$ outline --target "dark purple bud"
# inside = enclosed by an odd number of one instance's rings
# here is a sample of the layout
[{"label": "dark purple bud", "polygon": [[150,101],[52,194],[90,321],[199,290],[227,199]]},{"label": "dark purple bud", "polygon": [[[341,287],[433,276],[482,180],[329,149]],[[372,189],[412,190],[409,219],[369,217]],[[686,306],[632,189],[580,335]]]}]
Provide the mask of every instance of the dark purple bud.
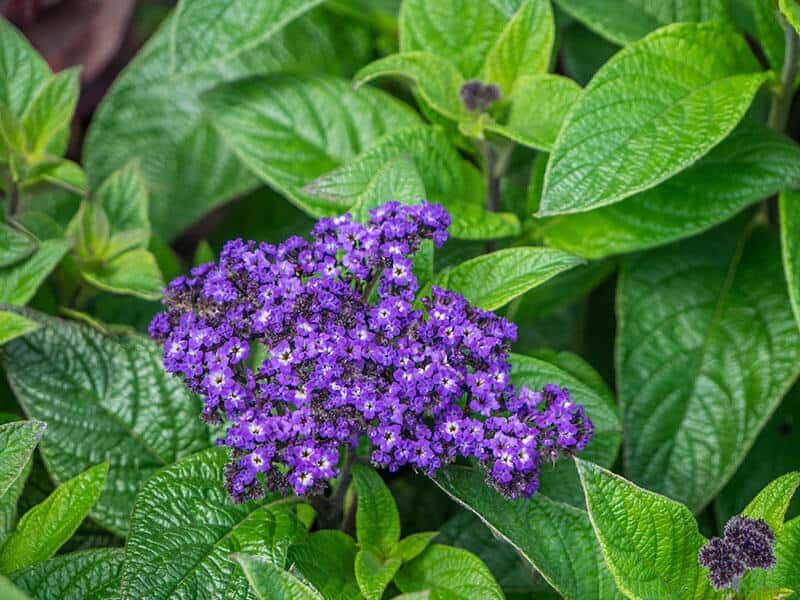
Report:
[{"label": "dark purple bud", "polygon": [[460,94],[462,101],[469,112],[483,111],[490,105],[500,99],[501,95],[499,87],[493,84],[484,85],[479,80],[470,80],[461,85]]},{"label": "dark purple bud", "polygon": [[740,558],[738,549],[721,538],[713,538],[701,548],[698,559],[700,564],[709,569],[708,579],[716,591],[717,590],[736,587],[740,578],[746,571],[746,566]]},{"label": "dark purple bud", "polygon": [[775,565],[775,558],[773,548],[775,540],[771,527],[762,519],[753,519],[741,516],[735,516],[728,521],[725,528],[725,540],[739,548],[740,555],[747,568],[752,569],[759,568],[768,569]]}]

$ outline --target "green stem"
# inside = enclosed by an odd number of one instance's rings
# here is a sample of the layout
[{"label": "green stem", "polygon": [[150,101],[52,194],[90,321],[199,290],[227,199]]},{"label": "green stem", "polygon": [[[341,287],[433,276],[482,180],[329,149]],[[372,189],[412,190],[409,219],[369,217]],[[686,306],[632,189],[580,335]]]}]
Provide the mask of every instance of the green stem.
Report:
[{"label": "green stem", "polygon": [[773,99],[768,121],[769,126],[781,132],[785,130],[787,123],[792,102],[794,81],[797,73],[798,47],[798,35],[794,28],[782,15],[781,22],[784,28],[785,44],[784,63],[781,71],[780,88],[778,93]]}]

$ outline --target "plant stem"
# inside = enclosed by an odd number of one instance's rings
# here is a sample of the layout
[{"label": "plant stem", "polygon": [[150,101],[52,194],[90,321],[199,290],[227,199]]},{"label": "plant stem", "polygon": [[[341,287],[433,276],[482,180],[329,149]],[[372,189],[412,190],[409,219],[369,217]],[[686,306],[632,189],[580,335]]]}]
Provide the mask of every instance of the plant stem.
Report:
[{"label": "plant stem", "polygon": [[784,61],[781,73],[779,93],[773,99],[768,121],[769,126],[781,132],[785,130],[787,124],[793,96],[794,81],[797,73],[798,47],[798,35],[794,28],[782,15],[780,19],[784,29],[785,45]]},{"label": "plant stem", "polygon": [[316,512],[319,523],[321,529],[334,529],[341,526],[345,526],[346,516],[342,517],[344,500],[352,479],[351,466],[353,462],[352,451],[348,446],[342,465],[336,488],[330,496],[326,497],[318,496],[311,499],[311,503]]},{"label": "plant stem", "polygon": [[489,212],[496,212],[499,210],[500,196],[500,178],[497,172],[498,158],[496,150],[488,143],[485,146],[486,171],[487,183],[487,202],[486,207]]}]

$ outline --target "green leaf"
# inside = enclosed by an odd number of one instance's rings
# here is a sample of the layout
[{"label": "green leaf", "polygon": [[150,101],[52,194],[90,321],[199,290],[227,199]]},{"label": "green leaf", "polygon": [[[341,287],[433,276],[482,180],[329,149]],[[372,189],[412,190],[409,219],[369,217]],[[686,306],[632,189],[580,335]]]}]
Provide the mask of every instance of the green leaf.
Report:
[{"label": "green leaf", "polygon": [[0,18],[0,105],[5,105],[16,119],[21,119],[26,109],[34,100],[39,91],[51,77],[51,71],[40,55],[33,49],[24,36],[4,19]]},{"label": "green leaf", "polygon": [[594,31],[612,41],[622,45],[635,41],[663,25],[679,22],[721,21],[727,23],[730,19],[728,4],[725,0],[661,0],[654,2],[647,0],[555,0],[559,7]]},{"label": "green leaf", "polygon": [[377,554],[367,549],[360,549],[356,555],[355,560],[355,573],[359,588],[366,600],[381,600],[387,586],[393,579],[400,568],[403,561],[399,558],[383,558]]},{"label": "green leaf", "polygon": [[6,540],[0,550],[0,572],[11,572],[48,559],[72,536],[97,501],[106,483],[109,465],[104,462],[78,475],[62,484],[40,504],[36,505],[23,515],[14,531]]},{"label": "green leaf", "polygon": [[407,593],[430,590],[434,595],[454,600],[471,600],[477,598],[488,600],[493,599],[504,599],[503,593],[485,564],[473,554],[463,549],[434,544],[418,557],[402,567],[395,577],[395,583],[400,590]]},{"label": "green leaf", "polygon": [[400,52],[425,51],[451,60],[466,78],[479,77],[488,54],[496,42],[511,15],[500,9],[499,2],[488,1],[478,2],[471,0],[403,0],[399,17]]},{"label": "green leaf", "polygon": [[0,574],[0,597],[4,598],[4,600],[31,600],[29,596],[20,590],[6,577]]},{"label": "green leaf", "polygon": [[122,595],[124,599],[194,598],[200,589],[208,597],[249,598],[247,582],[237,565],[228,558],[234,552],[263,555],[263,559],[281,569],[289,545],[305,529],[283,505],[292,500],[274,496],[239,504],[231,502],[224,488],[223,469],[228,457],[228,448],[212,448],[193,455],[160,471],[146,482],[136,500],[131,519],[122,578]]},{"label": "green leaf", "polygon": [[626,259],[619,279],[617,295],[618,332],[616,350],[620,403],[624,406],[625,452],[627,474],[641,485],[686,503],[694,512],[705,506],[731,477],[800,370],[800,332],[795,328],[779,263],[779,245],[765,226],[747,226],[744,231],[742,218],[700,237]]},{"label": "green leaf", "polygon": [[51,184],[73,194],[83,196],[88,193],[88,182],[86,174],[79,165],[67,159],[58,159],[54,165],[39,177],[45,182]]},{"label": "green leaf", "polygon": [[28,257],[36,250],[37,244],[30,236],[3,223],[0,223],[0,268],[6,267],[18,262]]},{"label": "green leaf", "polygon": [[70,245],[66,240],[53,239],[41,242],[37,250],[29,257],[23,261],[8,267],[0,268],[0,302],[15,305],[24,305],[29,301],[50,273],[61,260],[69,249]]},{"label": "green leaf", "polygon": [[742,585],[743,591],[747,591],[770,587],[783,588],[788,588],[796,591],[800,589],[800,517],[797,517],[785,524],[783,534],[776,539],[775,549],[776,563],[774,567],[767,571],[759,569],[750,572],[743,578]]},{"label": "green leaf", "polygon": [[507,542],[540,573],[548,583],[568,600],[581,600],[589,598],[617,598],[621,597],[605,564],[586,511],[567,504],[555,501],[540,491],[530,499],[508,500],[486,485],[484,472],[480,469],[455,466],[448,466],[439,471],[434,480],[444,491],[475,514],[500,538]]},{"label": "green leaf", "polygon": [[196,246],[192,263],[195,267],[209,262],[214,262],[216,259],[213,249],[207,240],[203,239]]},{"label": "green leaf", "polygon": [[15,524],[17,513],[17,501],[22,491],[25,481],[30,470],[33,453],[45,430],[47,424],[37,421],[18,421],[0,425],[0,545],[12,530]]},{"label": "green leaf", "polygon": [[793,591],[787,588],[763,588],[752,592],[747,595],[747,600],[784,600],[792,597]]},{"label": "green leaf", "polygon": [[[759,436],[734,475],[715,499],[715,513],[720,532],[731,516],[741,513],[753,497],[772,480],[794,469],[800,464],[800,386],[795,385],[783,400]],[[793,517],[800,513],[800,495],[791,502],[788,516]]]},{"label": "green leaf", "polygon": [[500,134],[521,144],[540,150],[549,151],[555,142],[565,117],[581,95],[581,89],[573,80],[557,75],[544,74],[536,76],[525,76],[518,79],[514,87],[508,116],[504,123],[487,125],[487,130]]},{"label": "green leaf", "polygon": [[320,75],[303,77],[282,74],[235,82],[220,86],[204,96],[204,103],[220,135],[231,149],[251,171],[306,212],[314,216],[329,215],[348,207],[352,200],[335,205],[320,201],[304,193],[301,188],[310,181],[352,159],[379,140],[386,132],[419,123],[418,118],[409,108],[380,91],[368,87],[355,92],[345,80]]},{"label": "green leaf", "polygon": [[260,600],[321,600],[322,596],[314,590],[303,583],[289,573],[271,563],[268,559],[258,556],[252,556],[236,553],[231,557],[239,563],[256,597]]},{"label": "green leaf", "polygon": [[519,220],[512,213],[493,213],[485,210],[486,189],[484,179],[472,165],[461,158],[440,129],[429,127],[409,127],[390,133],[379,142],[346,164],[316,179],[303,188],[303,192],[325,200],[327,205],[346,207],[376,185],[376,180],[382,177],[382,170],[388,163],[402,157],[412,160],[423,182],[428,200],[440,203],[451,214],[452,222],[448,232],[456,239],[484,239],[516,235],[519,231]]},{"label": "green leaf", "polygon": [[471,259],[440,275],[437,282],[440,286],[461,294],[474,305],[484,310],[496,310],[522,294],[560,273],[580,264],[582,260],[570,254],[554,249],[539,247],[516,247],[497,251]]},{"label": "green leaf", "polygon": [[358,222],[367,223],[370,218],[369,211],[389,200],[393,200],[408,205],[416,204],[426,196],[425,187],[418,170],[413,160],[406,156],[399,156],[388,161],[375,172],[368,185],[357,197],[349,211]]},{"label": "green leaf", "polygon": [[753,15],[758,35],[758,41],[768,60],[768,64],[776,73],[780,73],[784,60],[785,45],[783,28],[778,20],[779,12],[775,0],[752,0]]},{"label": "green leaf", "polygon": [[587,506],[593,527],[602,547],[604,557],[621,591],[631,598],[679,598],[683,599],[722,598],[723,594],[714,592],[707,581],[705,570],[697,561],[698,552],[705,542],[690,511],[684,506],[663,496],[647,491],[596,465],[580,460],[575,460],[586,497]]},{"label": "green leaf", "polygon": [[800,234],[800,193],[785,190],[779,197],[779,207],[783,262],[786,279],[788,283],[789,294],[796,321],[800,328]]},{"label": "green leaf", "polygon": [[83,278],[94,286],[102,290],[120,294],[127,294],[146,299],[157,299],[161,298],[165,283],[154,256],[149,251],[142,249],[128,251],[105,263],[95,270],[82,272]]},{"label": "green leaf", "polygon": [[352,469],[353,481],[358,499],[356,515],[356,527],[358,543],[361,547],[373,550],[380,556],[386,557],[391,555],[400,538],[400,522],[397,507],[390,491],[376,471],[368,467],[360,465],[354,465]]},{"label": "green leaf", "polygon": [[334,530],[322,530],[311,534],[299,544],[292,546],[289,551],[288,560],[326,600],[341,600],[356,599],[361,597],[354,572],[356,549],[354,540],[344,533]]},{"label": "green leaf", "polygon": [[651,189],[628,198],[624,202],[584,212],[541,220],[542,233],[547,244],[587,258],[596,258],[653,247],[694,235],[730,218],[749,205],[800,182],[800,149],[797,144],[771,129],[760,125],[742,124],[708,154],[686,170]]},{"label": "green leaf", "polygon": [[48,428],[41,445],[41,453],[48,470],[56,483],[61,483],[99,461],[106,460],[110,463],[109,484],[91,514],[97,522],[117,533],[124,534],[136,493],[147,479],[162,467],[209,445],[212,435],[208,427],[197,418],[202,405],[200,399],[189,392],[181,382],[163,371],[162,350],[145,337],[137,335],[109,336],[85,325],[26,312],[29,316],[42,325],[40,329],[5,346],[0,357],[12,389],[27,415],[48,422]]},{"label": "green leaf", "polygon": [[38,329],[39,325],[33,321],[21,315],[11,312],[0,310],[0,346],[16,338],[24,335]]},{"label": "green leaf", "polygon": [[780,536],[783,530],[785,515],[791,500],[800,483],[800,472],[794,471],[782,476],[768,484],[748,505],[742,512],[743,515],[756,519],[763,519],[771,526],[776,536]]},{"label": "green leaf", "polygon": [[549,0],[525,0],[514,16],[506,25],[496,42],[487,55],[483,70],[483,81],[498,84],[504,97],[509,96],[518,87],[516,83],[521,77],[546,73],[550,64],[550,59],[555,37],[555,28],[552,8]]},{"label": "green leaf", "polygon": [[377,60],[359,70],[354,77],[354,85],[356,89],[376,78],[387,76],[397,76],[410,80],[415,86],[421,97],[434,109],[451,120],[458,121],[466,116],[466,110],[460,98],[460,89],[464,79],[456,66],[447,59],[428,52],[416,51],[391,55]]},{"label": "green leaf", "polygon": [[221,82],[278,71],[341,73],[353,56],[351,27],[345,29],[321,9],[310,11],[321,0],[275,0],[254,5],[248,0],[182,0],[103,98],[92,120],[84,149],[85,164],[94,186],[133,158],[139,159],[153,197],[150,215],[156,233],[170,240],[213,207],[258,185],[255,179],[225,145],[202,108],[200,95]]},{"label": "green leaf", "polygon": [[780,10],[792,26],[800,33],[800,7],[795,0],[778,0]]},{"label": "green leaf", "polygon": [[626,47],[612,58],[594,77],[568,116],[553,149],[545,180],[540,216],[583,211],[613,203],[654,186],[689,166],[726,137],[743,116],[765,77],[743,38],[730,29],[714,24],[692,24],[682,23],[665,27]]},{"label": "green leaf", "polygon": [[148,199],[146,181],[136,163],[130,163],[107,178],[93,195],[93,201],[102,208],[107,218],[110,235],[109,243],[102,258],[114,257],[128,250],[146,248],[150,237],[150,225],[148,219]]},{"label": "green leaf", "polygon": [[597,71],[619,50],[619,46],[598,35],[578,22],[574,22],[564,27],[559,51],[565,74],[574,79],[581,86],[586,85]]},{"label": "green leaf", "polygon": [[80,88],[79,78],[80,68],[71,68],[60,72],[49,79],[41,88],[33,102],[28,106],[22,118],[22,123],[28,142],[28,151],[36,157],[48,152],[60,156],[65,150],[63,140],[69,133],[69,126],[76,107]]},{"label": "green leaf", "polygon": [[13,573],[11,578],[17,586],[37,600],[114,600],[119,598],[120,590],[120,577],[124,556],[124,548],[103,548],[83,551],[57,556],[47,561],[39,563]]},{"label": "green leaf", "polygon": [[430,545],[430,544],[439,534],[439,532],[420,532],[408,536],[399,541],[394,550],[393,555],[399,558],[405,563],[415,558]]}]

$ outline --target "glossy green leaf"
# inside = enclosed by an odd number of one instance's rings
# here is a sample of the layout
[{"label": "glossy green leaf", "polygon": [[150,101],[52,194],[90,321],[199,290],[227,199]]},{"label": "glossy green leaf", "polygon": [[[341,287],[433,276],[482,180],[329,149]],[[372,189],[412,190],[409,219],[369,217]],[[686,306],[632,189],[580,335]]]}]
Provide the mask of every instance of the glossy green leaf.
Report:
[{"label": "glossy green leaf", "polygon": [[5,19],[0,18],[0,105],[6,105],[14,117],[21,119],[26,109],[33,101],[39,91],[51,77],[51,72],[45,61],[31,46],[25,37]]},{"label": "glossy green leaf", "polygon": [[744,578],[742,584],[742,590],[747,591],[770,587],[788,588],[796,591],[800,590],[800,517],[797,517],[785,524],[783,534],[776,539],[775,549],[776,563],[774,567],[767,571],[759,569],[748,573]]},{"label": "glossy green leaf", "polygon": [[[800,396],[800,386],[795,385],[782,401],[780,405],[760,434],[735,474],[722,490],[715,500],[715,513],[720,532],[731,516],[741,513],[747,505],[758,493],[768,483],[784,474],[797,468],[800,463]],[[800,495],[796,495],[791,504],[787,516],[792,518],[800,513]]]},{"label": "glossy green leaf", "polygon": [[525,76],[517,80],[515,84],[508,116],[504,123],[487,125],[487,130],[500,134],[521,144],[537,149],[547,151],[552,149],[566,115],[581,95],[581,88],[573,81],[562,76],[545,74],[536,76]]},{"label": "glossy green leaf", "polygon": [[781,134],[761,125],[742,124],[708,154],[686,170],[651,189],[628,198],[624,202],[584,212],[541,220],[542,233],[547,244],[587,258],[596,258],[653,247],[697,234],[733,216],[747,206],[782,190],[800,183],[800,147]]},{"label": "glossy green leaf", "polygon": [[204,96],[204,102],[217,130],[230,148],[253,173],[312,216],[331,214],[348,207],[352,201],[335,204],[320,201],[302,192],[301,188],[315,178],[354,158],[377,141],[389,131],[419,123],[418,117],[407,107],[378,90],[366,88],[356,91],[344,80],[320,75],[309,77],[282,74],[235,82],[218,87]]},{"label": "glossy green leaf", "polygon": [[798,327],[800,327],[800,193],[789,191],[785,191],[780,195],[779,205],[783,263],[791,301]]},{"label": "glossy green leaf", "polygon": [[146,248],[150,235],[150,226],[148,218],[148,199],[146,181],[136,163],[131,163],[114,173],[104,181],[93,195],[93,201],[102,208],[108,221],[110,235],[109,244],[102,257],[113,257],[128,250]]},{"label": "glossy green leaf", "polygon": [[0,269],[18,262],[28,257],[36,250],[37,244],[30,236],[9,226],[4,223],[0,223]]},{"label": "glossy green leaf", "polygon": [[165,372],[162,365],[162,350],[148,339],[137,335],[110,336],[88,326],[41,315],[24,313],[42,325],[40,329],[5,346],[1,363],[18,400],[28,416],[48,422],[48,429],[41,444],[42,457],[53,479],[59,484],[103,459],[110,463],[109,484],[91,514],[96,521],[115,532],[125,533],[135,495],[144,482],[160,468],[209,445],[212,436],[208,427],[197,418],[201,408],[201,400],[190,393],[180,381]]},{"label": "glossy green leaf", "polygon": [[749,593],[746,597],[749,600],[785,600],[793,597],[794,591],[787,588],[762,588]]},{"label": "glossy green leaf", "polygon": [[80,69],[71,68],[60,72],[49,79],[41,88],[33,102],[28,106],[22,118],[22,123],[28,142],[28,151],[35,156],[49,151],[53,154],[61,155],[65,149],[62,139],[69,133],[69,126],[77,104],[80,87],[79,81]]},{"label": "glossy green leaf", "polygon": [[289,545],[303,529],[284,504],[292,500],[274,496],[238,504],[231,502],[224,487],[223,469],[228,457],[228,448],[213,448],[198,453],[160,471],[146,482],[137,498],[131,518],[122,577],[122,599],[195,598],[200,591],[209,597],[251,598],[246,579],[239,568],[229,557],[234,552],[262,555],[264,560],[280,568]]},{"label": "glossy green leaf", "polygon": [[661,26],[677,22],[690,22],[715,21],[728,22],[730,18],[728,2],[724,0],[555,0],[558,6],[591,29],[610,40],[622,45],[635,41]]},{"label": "glossy green leaf", "polygon": [[684,24],[665,27],[626,47],[612,58],[594,77],[566,119],[550,156],[539,216],[583,211],[614,203],[654,186],[691,165],[727,136],[742,117],[765,78],[744,39],[730,29],[716,24]]},{"label": "glossy green leaf", "polygon": [[1,574],[0,575],[0,596],[4,598],[4,600],[31,600],[29,596],[17,588],[8,578]]},{"label": "glossy green leaf", "polygon": [[0,268],[0,303],[23,305],[29,301],[50,273],[63,258],[70,246],[67,241],[58,239],[42,241],[37,250],[25,260],[11,266]]},{"label": "glossy green leaf", "polygon": [[18,571],[12,574],[12,579],[17,586],[37,600],[115,600],[119,598],[121,570],[125,551],[121,548],[102,548],[61,555]]},{"label": "glossy green leaf", "polygon": [[629,258],[622,267],[617,294],[618,333],[616,345],[619,396],[624,412],[626,473],[641,485],[686,503],[694,512],[704,507],[730,478],[800,370],[800,335],[793,319],[781,271],[778,242],[765,226],[745,226],[742,218],[700,237]]},{"label": "glossy green leaf", "polygon": [[587,506],[593,527],[602,548],[604,557],[619,587],[628,597],[641,599],[658,598],[704,599],[722,598],[723,594],[715,593],[706,579],[706,570],[697,562],[697,554],[705,542],[690,511],[684,506],[667,498],[638,487],[622,478],[592,463],[575,460],[586,497]]},{"label": "glossy green leaf", "polygon": [[549,584],[569,600],[582,600],[588,598],[622,598],[605,563],[586,511],[568,504],[555,501],[540,491],[529,500],[508,501],[485,483],[485,474],[481,469],[456,466],[448,466],[437,473],[435,482],[455,500],[473,512],[500,538],[507,542],[540,573]]},{"label": "glossy green leaf", "polygon": [[399,514],[393,496],[379,474],[371,468],[360,465],[354,465],[352,469],[354,484],[358,499],[356,515],[356,529],[358,542],[361,547],[373,550],[382,556],[390,556],[400,538],[400,525]]},{"label": "glossy green leaf", "polygon": [[334,530],[322,530],[311,534],[301,543],[292,546],[289,551],[288,560],[322,596],[326,600],[346,600],[357,599],[361,597],[354,572],[355,566],[356,546],[354,540],[344,533]]},{"label": "glossy green leaf", "polygon": [[501,10],[500,3],[491,1],[477,2],[470,0],[403,0],[399,18],[400,48],[402,52],[426,51],[452,61],[466,78],[479,77],[487,56],[501,34],[512,14]]},{"label": "glossy green leaf", "polygon": [[393,555],[401,559],[405,562],[410,561],[424,551],[439,534],[438,532],[420,532],[408,536],[399,541],[394,550]]},{"label": "glossy green leaf", "polygon": [[791,500],[800,483],[800,472],[794,471],[782,476],[768,484],[748,505],[742,512],[743,515],[756,519],[763,519],[771,526],[776,536],[780,536],[783,530],[785,515]]},{"label": "glossy green leaf", "polygon": [[415,204],[426,197],[425,187],[414,161],[408,157],[398,156],[377,169],[366,188],[359,194],[349,211],[358,222],[367,223],[370,217],[369,211],[389,200],[397,201],[403,204]]},{"label": "glossy green leaf", "polygon": [[286,571],[276,566],[263,557],[236,553],[231,557],[239,563],[255,595],[260,600],[320,600],[324,598],[317,592]]},{"label": "glossy green leaf", "polygon": [[236,159],[202,110],[200,96],[218,83],[278,71],[339,73],[355,51],[348,34],[321,9],[307,11],[320,4],[320,0],[276,0],[253,4],[248,0],[182,0],[111,88],[95,114],[85,142],[84,161],[94,185],[134,158],[139,159],[153,197],[150,215],[155,231],[166,238],[173,238],[203,214],[228,199],[256,186],[258,181]]},{"label": "glossy green leaf", "polygon": [[387,76],[397,76],[411,81],[424,100],[433,108],[447,118],[458,121],[467,114],[460,98],[460,88],[465,80],[456,66],[447,59],[428,52],[417,51],[391,55],[377,60],[359,70],[354,77],[354,84],[357,88],[374,79]]},{"label": "glossy green leaf", "polygon": [[441,130],[430,127],[412,127],[392,132],[353,160],[309,183],[303,190],[328,205],[341,206],[340,211],[374,187],[376,179],[382,177],[382,171],[388,163],[399,158],[411,159],[423,182],[428,201],[441,203],[453,219],[448,233],[458,239],[484,239],[516,235],[519,231],[519,220],[512,213],[491,213],[484,209],[486,189],[484,179],[472,165],[462,159]]},{"label": "glossy green leaf", "polygon": [[96,270],[82,272],[83,278],[96,287],[102,290],[120,294],[127,294],[146,299],[159,299],[165,286],[164,280],[154,256],[148,251],[144,249],[136,249],[124,253],[110,260],[102,265]]},{"label": "glossy green leaf", "polygon": [[99,498],[106,483],[109,467],[108,463],[102,463],[76,476],[60,485],[42,503],[35,506],[22,516],[15,530],[0,548],[0,572],[11,572],[48,559],[72,536]]},{"label": "glossy green leaf", "polygon": [[753,13],[759,44],[767,58],[769,65],[776,73],[780,73],[784,60],[785,45],[783,28],[778,19],[779,13],[776,0],[751,0]]},{"label": "glossy green leaf", "polygon": [[552,8],[549,0],[525,0],[512,18],[506,25],[496,42],[487,55],[483,70],[483,80],[498,85],[504,97],[508,97],[516,88],[521,77],[546,73],[550,64],[550,59],[555,37],[555,28]]},{"label": "glossy green leaf", "polygon": [[31,332],[35,330],[39,327],[37,323],[21,315],[11,312],[0,310],[0,346],[16,338]]},{"label": "glossy green leaf", "polygon": [[580,264],[582,260],[570,254],[554,249],[539,247],[516,247],[497,251],[471,259],[440,275],[437,282],[440,286],[461,294],[474,305],[486,310],[494,310],[503,306],[518,296],[543,283],[558,274]]},{"label": "glossy green leaf", "polygon": [[46,424],[38,421],[18,421],[0,425],[0,544],[13,529],[17,515],[17,501],[21,493],[30,469],[33,453],[46,428]]},{"label": "glossy green leaf", "polygon": [[442,597],[454,600],[469,600],[474,598],[491,599],[503,599],[504,595],[485,564],[472,553],[458,548],[434,544],[416,559],[402,567],[395,577],[395,583],[400,590],[407,593],[431,590],[434,597]]},{"label": "glossy green leaf", "polygon": [[359,588],[366,600],[381,600],[385,589],[395,576],[401,566],[402,562],[401,558],[383,558],[371,550],[362,548],[357,553],[355,559],[355,573]]}]

